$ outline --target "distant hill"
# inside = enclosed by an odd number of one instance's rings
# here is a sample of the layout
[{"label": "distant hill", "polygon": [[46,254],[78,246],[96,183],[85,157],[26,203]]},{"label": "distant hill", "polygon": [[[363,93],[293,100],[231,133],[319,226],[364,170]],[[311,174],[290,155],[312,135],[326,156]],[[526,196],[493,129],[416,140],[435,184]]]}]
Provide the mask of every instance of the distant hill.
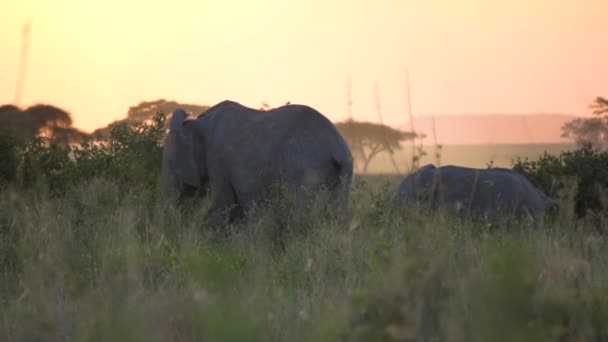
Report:
[{"label": "distant hill", "polygon": [[[571,143],[569,139],[561,138],[561,128],[565,123],[579,117],[574,115],[558,114],[546,114],[512,115],[504,114],[452,115],[434,115],[435,129],[439,144],[531,144],[560,143]],[[414,119],[416,131],[427,135],[424,141],[425,144],[433,144],[433,117],[429,115],[420,115]],[[409,122],[398,128],[404,130],[409,130]]]}]

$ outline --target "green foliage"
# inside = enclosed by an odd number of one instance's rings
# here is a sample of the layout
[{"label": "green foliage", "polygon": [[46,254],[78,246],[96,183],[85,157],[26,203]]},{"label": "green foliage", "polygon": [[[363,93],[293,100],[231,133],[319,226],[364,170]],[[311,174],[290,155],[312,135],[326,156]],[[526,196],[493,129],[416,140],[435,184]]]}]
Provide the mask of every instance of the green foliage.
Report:
[{"label": "green foliage", "polygon": [[88,139],[79,146],[65,146],[56,144],[45,138],[37,137],[22,145],[18,144],[16,139],[8,133],[1,133],[0,138],[0,153],[5,154],[8,162],[2,165],[2,179],[24,188],[39,186],[46,188],[54,193],[62,193],[84,181],[98,177],[112,179],[121,184],[131,186],[156,187],[159,177],[162,154],[162,147],[165,131],[165,115],[160,113],[155,116],[150,124],[141,123],[134,125],[120,124],[113,126],[108,137],[97,140]]},{"label": "green foliage", "polygon": [[527,159],[517,159],[513,167],[514,170],[523,174],[548,195],[567,200],[567,196],[574,194],[574,209],[577,216],[581,217],[589,213],[599,213],[608,209],[608,155],[608,151],[600,151],[587,144],[573,151],[565,151],[558,155],[543,154],[537,161],[531,161]]},{"label": "green foliage", "polygon": [[12,130],[6,129],[0,129],[0,159],[2,162],[0,165],[0,189],[4,188],[8,184],[13,182],[16,180],[18,163],[18,156],[22,141],[16,136]]},{"label": "green foliage", "polygon": [[28,187],[45,184],[53,191],[59,190],[65,187],[69,181],[75,180],[71,176],[71,172],[74,165],[70,157],[70,148],[61,146],[54,144],[47,146],[45,138],[36,137],[26,144],[22,154],[20,178],[21,186]]},{"label": "green foliage", "polygon": [[[122,181],[133,184],[143,184],[147,186],[152,186],[156,184],[161,164],[163,140],[165,133],[165,114],[159,113],[152,120],[151,124],[142,123],[131,125],[124,123],[113,126],[108,139],[97,142],[98,146],[94,146],[90,143],[81,149],[75,151],[75,159],[77,163],[81,163],[86,170],[85,174],[89,177],[97,176],[97,172],[104,172],[104,169],[108,169],[111,176]],[[106,168],[97,168],[96,163],[106,164]]]}]

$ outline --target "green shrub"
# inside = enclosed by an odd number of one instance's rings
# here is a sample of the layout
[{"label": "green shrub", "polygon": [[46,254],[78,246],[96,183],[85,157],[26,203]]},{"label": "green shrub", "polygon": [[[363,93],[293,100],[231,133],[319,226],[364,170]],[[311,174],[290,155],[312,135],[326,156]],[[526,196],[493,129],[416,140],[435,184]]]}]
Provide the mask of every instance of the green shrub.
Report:
[{"label": "green shrub", "polygon": [[0,161],[2,161],[0,164],[0,190],[9,183],[13,183],[16,179],[18,163],[18,151],[21,145],[20,139],[16,136],[12,130],[6,129],[0,129]]},{"label": "green shrub", "polygon": [[37,137],[26,144],[21,154],[20,180],[23,187],[31,187],[43,183],[51,190],[56,191],[64,189],[71,180],[71,175],[70,171],[73,166],[73,162],[70,157],[70,148],[61,146],[54,144],[47,146],[47,140],[43,138]]},{"label": "green shrub", "polygon": [[141,183],[147,185],[152,185],[156,183],[160,170],[162,155],[163,142],[165,131],[165,114],[159,113],[153,118],[153,122],[149,125],[145,124],[141,124],[130,126],[127,124],[120,124],[111,128],[110,137],[106,142],[105,147],[113,158],[113,171],[118,172],[114,176],[119,177],[126,181],[133,183]]},{"label": "green shrub", "polygon": [[97,140],[87,140],[82,145],[69,147],[50,143],[44,138],[38,137],[21,145],[14,136],[6,132],[0,132],[0,155],[3,161],[0,171],[0,184],[15,183],[24,188],[30,188],[36,185],[42,185],[54,193],[63,193],[70,187],[94,178],[106,178],[131,187],[136,186],[153,187],[158,183],[162,154],[162,142],[164,137],[165,115],[159,112],[154,118],[151,124],[140,124],[130,125],[126,123],[117,124],[112,128],[108,137]]},{"label": "green shrub", "polygon": [[563,198],[573,191],[575,212],[578,217],[582,217],[589,213],[599,213],[607,208],[606,200],[608,187],[608,152],[598,150],[586,145],[572,151],[563,152],[559,155],[544,154],[536,161],[517,159],[513,167],[514,170],[523,174],[534,184],[550,196]]}]

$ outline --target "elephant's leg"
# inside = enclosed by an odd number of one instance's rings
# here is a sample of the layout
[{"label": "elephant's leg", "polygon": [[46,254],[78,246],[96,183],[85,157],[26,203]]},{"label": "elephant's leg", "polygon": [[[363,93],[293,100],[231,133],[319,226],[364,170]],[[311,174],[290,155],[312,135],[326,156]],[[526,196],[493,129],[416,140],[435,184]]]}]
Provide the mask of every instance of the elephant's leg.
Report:
[{"label": "elephant's leg", "polygon": [[192,199],[195,195],[196,194],[198,189],[195,187],[190,185],[184,184],[184,185],[181,190],[178,197],[178,205],[182,205],[190,199]]},{"label": "elephant's leg", "polygon": [[242,210],[233,187],[228,181],[223,181],[219,186],[212,190],[212,203],[209,212],[210,223],[214,225],[233,221],[242,215]]}]

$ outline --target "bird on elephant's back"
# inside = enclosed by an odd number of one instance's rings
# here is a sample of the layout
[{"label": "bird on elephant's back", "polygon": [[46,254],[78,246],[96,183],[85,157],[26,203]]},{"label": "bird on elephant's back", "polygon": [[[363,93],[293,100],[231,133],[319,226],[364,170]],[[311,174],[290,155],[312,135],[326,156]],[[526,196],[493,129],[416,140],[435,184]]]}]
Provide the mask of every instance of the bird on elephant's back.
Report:
[{"label": "bird on elephant's back", "polygon": [[214,216],[228,214],[229,220],[243,216],[252,206],[268,197],[270,191],[279,186],[299,204],[305,204],[320,190],[327,191],[338,209],[345,209],[348,203],[353,173],[353,162],[350,149],[331,121],[313,108],[303,105],[288,105],[265,111],[249,108],[232,101],[223,101],[192,120],[183,110],[175,110],[170,119],[169,132],[166,138],[163,153],[162,178],[165,195],[187,197],[206,188],[211,199],[210,215]]}]

